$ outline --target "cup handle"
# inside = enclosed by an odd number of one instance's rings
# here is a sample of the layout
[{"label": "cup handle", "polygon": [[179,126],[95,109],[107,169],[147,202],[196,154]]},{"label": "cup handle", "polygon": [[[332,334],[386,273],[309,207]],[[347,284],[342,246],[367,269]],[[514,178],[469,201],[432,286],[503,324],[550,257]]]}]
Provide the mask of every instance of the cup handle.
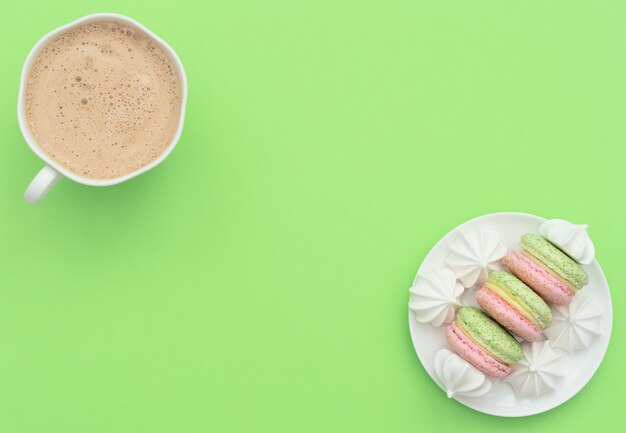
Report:
[{"label": "cup handle", "polygon": [[39,172],[30,183],[24,195],[26,201],[32,204],[36,204],[47,195],[50,190],[55,186],[62,177],[62,175],[50,166],[46,165]]}]

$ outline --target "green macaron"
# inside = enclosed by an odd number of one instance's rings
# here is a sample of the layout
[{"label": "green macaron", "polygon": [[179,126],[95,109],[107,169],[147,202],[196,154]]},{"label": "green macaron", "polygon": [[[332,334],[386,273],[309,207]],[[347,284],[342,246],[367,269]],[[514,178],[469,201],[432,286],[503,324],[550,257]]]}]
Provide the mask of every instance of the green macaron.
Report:
[{"label": "green macaron", "polygon": [[559,276],[571,284],[574,289],[578,290],[588,283],[588,277],[581,265],[576,262],[547,240],[539,235],[531,233],[522,236],[520,244],[523,249],[539,260]]},{"label": "green macaron", "polygon": [[552,313],[550,307],[536,293],[520,280],[513,275],[509,273],[501,271],[491,272],[488,283],[494,284],[519,305],[513,305],[514,309],[518,306],[522,308],[535,319],[535,322],[543,329],[552,322]]},{"label": "green macaron", "polygon": [[470,338],[495,357],[509,364],[517,362],[523,357],[523,352],[519,343],[506,331],[496,322],[489,317],[479,309],[474,307],[463,307],[458,310],[456,318],[457,323]]}]

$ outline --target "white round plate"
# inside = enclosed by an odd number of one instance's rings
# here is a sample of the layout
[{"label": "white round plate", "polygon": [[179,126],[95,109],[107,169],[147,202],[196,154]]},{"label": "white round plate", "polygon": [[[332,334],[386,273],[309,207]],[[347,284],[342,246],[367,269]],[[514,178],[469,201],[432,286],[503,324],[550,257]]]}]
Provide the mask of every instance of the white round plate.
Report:
[{"label": "white round plate", "polygon": [[[589,283],[581,290],[593,301],[594,305],[602,314],[600,321],[601,334],[591,345],[588,350],[569,353],[562,352],[565,360],[565,375],[557,389],[537,397],[520,396],[515,394],[510,384],[505,381],[493,380],[492,389],[483,397],[471,397],[453,396],[458,402],[477,411],[492,415],[508,417],[517,417],[533,415],[549,410],[565,402],[581,390],[588,382],[599,367],[607,349],[611,333],[612,321],[612,306],[609,288],[603,271],[595,259],[591,264],[584,267],[589,277]],[[537,216],[520,213],[495,213],[482,216],[468,221],[451,231],[438,242],[427,255],[419,268],[418,273],[445,266],[448,247],[456,238],[459,233],[472,227],[495,230],[500,236],[501,241],[509,251],[519,249],[518,244],[520,238],[523,234],[531,232],[538,233],[540,224],[546,219]],[[416,321],[413,312],[409,309],[409,324],[412,341],[417,354],[422,364],[430,376],[434,379],[434,357],[438,350],[447,346],[444,335],[445,325],[437,328],[429,324],[421,324]],[[475,289],[466,289],[461,299],[464,305],[477,305],[474,299]]]}]

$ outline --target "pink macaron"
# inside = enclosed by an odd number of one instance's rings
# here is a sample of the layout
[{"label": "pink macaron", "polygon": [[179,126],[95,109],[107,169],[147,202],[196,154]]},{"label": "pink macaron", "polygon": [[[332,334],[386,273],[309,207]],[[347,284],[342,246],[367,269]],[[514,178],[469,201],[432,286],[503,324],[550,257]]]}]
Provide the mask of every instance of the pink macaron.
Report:
[{"label": "pink macaron", "polygon": [[477,291],[475,297],[480,307],[499,323],[524,340],[531,342],[540,340],[542,335],[542,329],[536,324],[532,322],[491,290],[483,286],[481,289]]},{"label": "pink macaron", "polygon": [[460,356],[485,374],[489,376],[501,379],[506,377],[510,374],[512,369],[511,365],[505,363],[500,361],[491,355],[485,350],[476,344],[459,328],[458,324],[454,323],[446,328],[446,339],[454,351]]},{"label": "pink macaron", "polygon": [[519,343],[495,321],[478,308],[472,307],[463,307],[458,310],[454,321],[446,328],[445,335],[450,346],[456,353],[486,375],[501,379],[509,375],[512,370],[511,365],[519,361],[523,356],[523,352]]},{"label": "pink macaron", "polygon": [[542,266],[521,252],[515,251],[506,255],[503,260],[505,265],[519,278],[536,291],[541,297],[547,301],[557,305],[568,305],[571,301],[575,294],[575,291],[569,287],[562,281],[549,272]]},{"label": "pink macaron", "polygon": [[542,330],[549,325],[552,319],[552,314],[549,306],[533,290],[512,274],[504,271],[495,271],[490,274],[489,278],[475,295],[477,302],[486,313],[511,332],[527,342],[540,341],[542,337]]},{"label": "pink macaron", "polygon": [[520,238],[520,245],[522,251],[509,253],[503,260],[512,273],[538,293],[541,297],[550,302],[559,305],[568,305],[577,291],[583,288],[589,281],[588,275],[583,267],[544,237],[533,233],[527,233]]}]

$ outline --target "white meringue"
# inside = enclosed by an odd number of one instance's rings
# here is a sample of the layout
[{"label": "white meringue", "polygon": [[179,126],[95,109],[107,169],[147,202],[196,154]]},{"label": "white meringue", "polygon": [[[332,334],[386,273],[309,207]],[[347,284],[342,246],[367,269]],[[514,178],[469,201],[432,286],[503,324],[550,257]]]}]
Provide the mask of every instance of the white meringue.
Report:
[{"label": "white meringue", "polygon": [[475,397],[479,397],[484,395],[491,389],[492,383],[484,374],[457,355],[446,349],[442,349],[437,352],[434,360],[435,376],[438,383],[444,390],[450,399],[454,396]]},{"label": "white meringue", "polygon": [[553,320],[551,324],[548,328],[544,329],[544,333],[551,342],[554,347],[570,352],[581,350],[588,349],[591,344],[600,334],[600,323],[601,313],[595,308],[590,299],[584,294],[579,293],[573,298],[571,303],[567,306],[553,306]]},{"label": "white meringue", "polygon": [[473,228],[460,234],[456,240],[450,245],[446,263],[453,271],[464,287],[469,288],[474,286],[483,284],[488,278],[489,271],[497,270],[501,268],[500,261],[506,254],[507,250],[500,242],[499,234],[492,230]]},{"label": "white meringue", "polygon": [[459,299],[464,290],[463,286],[457,282],[455,275],[449,268],[439,268],[418,275],[413,285],[409,290],[410,294],[409,308],[415,313],[416,320],[421,323],[430,323],[434,326],[439,326],[445,323],[450,323],[454,318],[456,308],[461,306]]},{"label": "white meringue", "polygon": [[552,219],[544,222],[540,227],[540,234],[562,250],[573,259],[582,264],[587,265],[593,261],[595,254],[595,250],[594,245],[587,233],[588,224],[579,225],[560,219]]},{"label": "white meringue", "polygon": [[518,394],[523,395],[528,395],[536,397],[540,395],[554,390],[564,375],[561,354],[552,349],[549,341],[540,341],[542,342],[525,343],[522,345],[524,353],[523,359],[513,365],[513,370],[506,380],[510,383]]}]

